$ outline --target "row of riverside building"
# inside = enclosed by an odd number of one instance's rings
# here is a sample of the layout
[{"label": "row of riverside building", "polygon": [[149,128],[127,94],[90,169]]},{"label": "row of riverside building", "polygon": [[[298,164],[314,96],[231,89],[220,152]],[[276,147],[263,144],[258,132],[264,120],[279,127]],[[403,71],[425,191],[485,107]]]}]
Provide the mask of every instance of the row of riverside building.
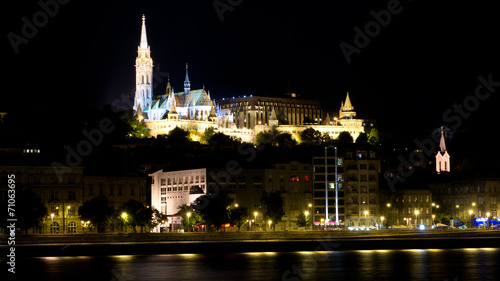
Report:
[{"label": "row of riverside building", "polygon": [[[265,165],[242,167],[236,170],[227,170],[227,166],[174,170],[153,169],[143,175],[123,176],[87,175],[84,167],[75,167],[58,179],[52,166],[46,165],[20,165],[0,166],[0,198],[4,203],[8,200],[7,175],[16,175],[16,189],[31,189],[47,207],[48,213],[43,224],[29,232],[42,234],[59,233],[85,233],[89,226],[78,217],[78,209],[86,201],[99,196],[105,196],[110,206],[117,209],[131,198],[157,209],[168,216],[168,222],[148,231],[175,231],[181,227],[181,218],[176,215],[179,205],[192,203],[199,196],[215,192],[226,192],[240,206],[245,206],[259,227],[265,224],[261,201],[262,191],[280,191],[284,204],[284,215],[274,228],[278,231],[289,231],[300,230],[296,223],[298,214],[307,212],[312,217],[314,224],[310,229],[323,229],[327,225],[330,229],[353,227],[366,228],[395,227],[420,224],[430,227],[433,223],[433,216],[440,212],[445,212],[456,218],[466,219],[471,217],[480,218],[497,216],[500,179],[478,179],[458,180],[438,174],[439,180],[424,184],[403,184],[396,191],[388,188],[381,174],[381,163],[379,154],[372,146],[352,145],[351,148],[342,149],[335,160],[333,148],[328,149],[327,162],[323,154],[309,157],[279,159]],[[122,232],[111,222],[106,228],[107,232]],[[335,192],[335,170],[337,174],[337,192]],[[326,205],[328,201],[328,217],[326,217]],[[244,225],[241,230],[248,230],[248,225]]]}]

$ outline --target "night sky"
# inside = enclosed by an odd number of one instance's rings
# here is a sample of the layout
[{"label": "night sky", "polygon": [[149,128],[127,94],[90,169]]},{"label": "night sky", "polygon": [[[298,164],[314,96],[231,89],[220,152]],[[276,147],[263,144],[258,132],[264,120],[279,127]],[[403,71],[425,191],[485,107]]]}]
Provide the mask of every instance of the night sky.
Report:
[{"label": "night sky", "polygon": [[[290,82],[292,90],[305,99],[319,99],[326,110],[337,111],[348,90],[357,113],[376,119],[381,130],[398,131],[414,130],[423,135],[441,124],[445,111],[474,93],[478,76],[494,75],[492,81],[500,81],[498,14],[493,5],[473,2],[441,1],[365,1],[249,1],[73,1],[60,6],[25,44],[19,44],[17,54],[6,36],[9,32],[22,35],[23,17],[33,21],[33,15],[42,10],[36,0],[9,4],[7,19],[4,23],[4,51],[7,55],[7,76],[5,82],[11,90],[3,91],[3,106],[15,110],[24,110],[33,115],[54,118],[78,115],[88,107],[100,107],[133,92],[135,72],[134,65],[140,38],[141,16],[145,13],[148,40],[158,76],[154,94],[164,94],[166,83],[165,73],[170,73],[171,84],[177,92],[183,88],[185,62],[189,63],[189,72],[192,89],[205,87],[215,99],[246,95],[282,96]],[[397,10],[386,24],[373,32],[369,43],[351,56],[349,64],[339,45],[343,42],[355,46],[355,27],[365,31],[366,24],[374,21],[373,13],[388,9],[388,5]],[[496,116],[499,90],[482,103],[467,121],[470,127],[484,126],[484,118]],[[226,4],[230,9],[217,13],[214,2],[223,10]]]}]

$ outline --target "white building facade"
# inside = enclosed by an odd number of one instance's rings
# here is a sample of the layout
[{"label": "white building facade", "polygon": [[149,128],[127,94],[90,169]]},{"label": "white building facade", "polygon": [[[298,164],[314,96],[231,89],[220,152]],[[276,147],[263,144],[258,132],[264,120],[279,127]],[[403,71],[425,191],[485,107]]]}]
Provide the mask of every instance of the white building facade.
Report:
[{"label": "white building facade", "polygon": [[200,169],[195,169],[163,172],[163,169],[148,175],[152,178],[151,191],[151,206],[158,210],[169,217],[169,221],[165,227],[171,227],[171,223],[180,221],[180,216],[176,216],[180,206],[185,204],[189,205],[199,197],[207,193],[207,169],[202,168]]}]

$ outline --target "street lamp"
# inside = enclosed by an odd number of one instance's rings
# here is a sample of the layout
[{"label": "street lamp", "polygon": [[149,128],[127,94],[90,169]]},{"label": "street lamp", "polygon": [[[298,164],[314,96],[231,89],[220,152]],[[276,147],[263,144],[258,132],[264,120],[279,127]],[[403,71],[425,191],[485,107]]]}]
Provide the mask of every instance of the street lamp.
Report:
[{"label": "street lamp", "polygon": [[271,229],[272,220],[270,220],[268,221],[269,227],[269,232]]},{"label": "street lamp", "polygon": [[381,230],[383,226],[383,222],[385,218],[384,217],[383,215],[380,219],[381,219]]},{"label": "street lamp", "polygon": [[433,213],[432,218],[432,225],[436,224],[435,223],[435,216]]},{"label": "street lamp", "polygon": [[188,212],[187,215],[188,219],[187,223],[188,223],[187,227],[188,225],[187,229],[188,227],[188,232],[190,232],[190,220],[191,212]]},{"label": "street lamp", "polygon": [[489,227],[489,218],[490,214],[488,211],[486,214],[486,220],[488,229]]},{"label": "street lamp", "polygon": [[257,224],[257,222],[256,218],[258,214],[258,212],[254,212],[255,224]]},{"label": "street lamp", "polygon": [[415,224],[416,229],[417,227],[418,221],[418,217],[419,211],[417,210],[415,210],[416,219]]},{"label": "street lamp", "polygon": [[393,224],[392,212],[391,205],[392,204],[388,203],[386,205],[389,211],[389,217],[387,223],[387,230],[388,228],[389,223]]}]

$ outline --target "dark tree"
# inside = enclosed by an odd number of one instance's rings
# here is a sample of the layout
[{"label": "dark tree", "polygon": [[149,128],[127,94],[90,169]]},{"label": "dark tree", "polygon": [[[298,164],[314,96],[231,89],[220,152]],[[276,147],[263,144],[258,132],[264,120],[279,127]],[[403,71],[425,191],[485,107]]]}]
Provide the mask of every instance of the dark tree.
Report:
[{"label": "dark tree", "polygon": [[284,133],[280,133],[274,137],[274,142],[278,147],[283,148],[289,149],[297,145],[297,141],[294,139],[293,138],[291,134],[286,132]]},{"label": "dark tree", "polygon": [[150,225],[153,218],[153,213],[154,213],[152,209],[147,207],[142,203],[136,200],[132,199],[124,203],[120,207],[117,211],[116,215],[122,219],[126,225],[132,226],[133,232],[136,232],[136,225],[142,228],[146,226]]},{"label": "dark tree", "polygon": [[201,215],[204,220],[210,225],[214,225],[216,231],[219,231],[222,225],[229,222],[229,213],[228,211],[234,200],[234,199],[227,196],[227,194],[221,192],[215,196],[211,195],[205,195],[198,197],[195,201],[193,205]]},{"label": "dark tree", "polygon": [[213,134],[209,140],[208,142],[210,145],[225,146],[232,146],[239,143],[232,137],[220,132],[216,132],[218,133]]},{"label": "dark tree", "polygon": [[109,206],[107,200],[104,196],[100,196],[94,198],[89,201],[87,201],[78,209],[78,213],[80,217],[83,221],[90,221],[92,225],[97,227],[98,232],[102,233],[105,232],[105,227],[110,221],[114,212],[114,208]]},{"label": "dark tree", "polygon": [[281,196],[281,192],[277,191],[272,191],[268,192],[264,191],[262,193],[261,202],[264,208],[264,216],[265,220],[271,219],[274,224],[278,223],[284,215],[283,204],[283,199]]},{"label": "dark tree", "polygon": [[215,133],[215,129],[213,127],[210,127],[206,128],[200,139],[200,142],[204,144],[208,144],[211,138]]},{"label": "dark tree", "polygon": [[353,143],[353,138],[349,132],[345,131],[344,131],[340,133],[338,137],[338,142],[341,143],[346,144]]},{"label": "dark tree", "polygon": [[166,142],[174,146],[182,146],[189,142],[190,142],[189,136],[189,132],[178,127],[177,127],[168,132],[166,139]]},{"label": "dark tree", "polygon": [[[188,231],[197,225],[197,224],[204,223],[202,216],[199,211],[195,208],[186,204],[185,204],[178,206],[179,211],[175,215],[180,215],[182,218],[182,228],[186,231]],[[189,213],[190,215],[187,214]]]},{"label": "dark tree", "polygon": [[297,226],[301,227],[305,227],[313,225],[312,224],[312,215],[307,216],[307,220],[305,214],[301,213],[297,216]]},{"label": "dark tree", "polygon": [[367,134],[365,133],[360,133],[356,139],[356,143],[359,144],[367,144],[368,140]]},{"label": "dark tree", "polygon": [[301,143],[308,145],[320,145],[323,141],[321,132],[312,128],[307,128],[300,133]]},{"label": "dark tree", "polygon": [[240,231],[240,227],[244,224],[249,217],[249,212],[247,207],[243,206],[239,206],[237,207],[233,206],[230,210],[229,218],[232,225],[236,225],[238,227],[238,231]]},{"label": "dark tree", "polygon": [[[41,198],[36,195],[33,191],[29,190],[23,190],[16,192],[15,211],[15,217],[17,220],[16,226],[17,226],[27,234],[27,233],[30,228],[35,228],[42,227],[43,220],[47,215],[47,209],[42,202]],[[7,211],[7,206],[3,210]]]}]

